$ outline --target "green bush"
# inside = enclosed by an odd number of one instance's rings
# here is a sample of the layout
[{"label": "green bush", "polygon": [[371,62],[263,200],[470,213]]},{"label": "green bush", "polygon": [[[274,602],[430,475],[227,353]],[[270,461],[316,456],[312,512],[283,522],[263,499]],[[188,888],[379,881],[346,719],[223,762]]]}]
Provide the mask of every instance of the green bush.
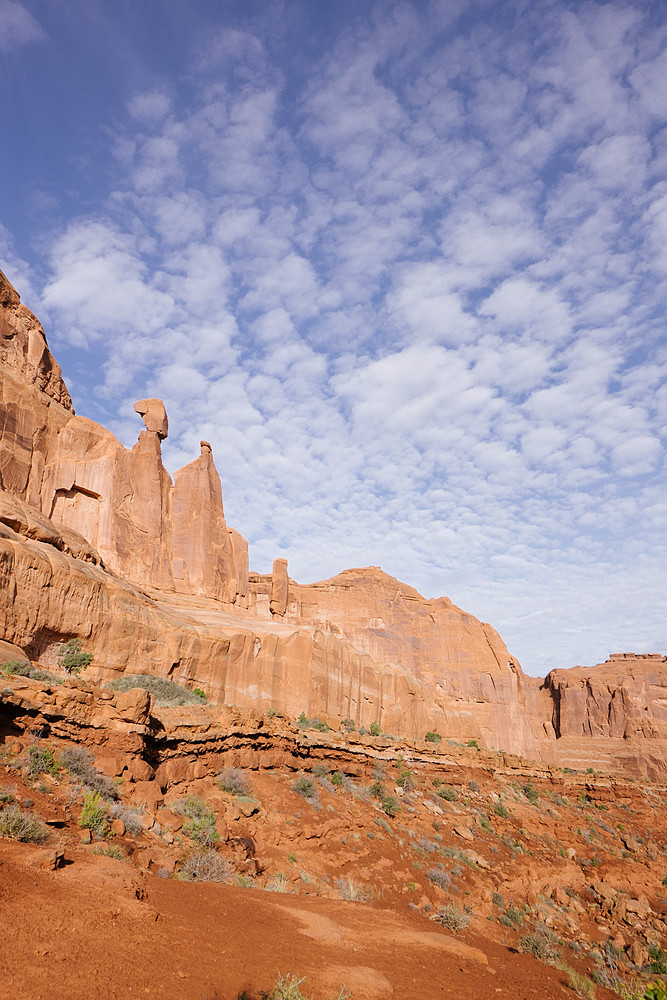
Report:
[{"label": "green bush", "polygon": [[72,638],[60,647],[57,656],[58,662],[61,668],[69,675],[77,675],[89,665],[93,658],[93,654],[82,652],[82,640],[79,638]]},{"label": "green bush", "polygon": [[296,778],[292,784],[292,789],[293,791],[312,803],[317,797],[317,792],[314,780],[306,775],[301,775]]},{"label": "green bush", "polygon": [[343,773],[339,771],[335,771],[331,776],[331,783],[335,786],[345,786],[345,777]]},{"label": "green bush", "polygon": [[469,739],[466,744],[466,746],[473,748],[479,749],[479,745],[477,739]]},{"label": "green bush", "polygon": [[553,965],[560,956],[560,951],[557,946],[557,936],[551,932],[547,934],[538,932],[525,935],[521,938],[519,943],[524,952],[531,955],[544,963]]},{"label": "green bush", "polygon": [[447,801],[458,801],[458,794],[455,789],[447,785],[437,788],[436,794],[441,798]]},{"label": "green bush", "polygon": [[396,779],[396,784],[406,792],[416,789],[417,783],[415,776],[409,770],[403,770]]},{"label": "green bush", "polygon": [[86,828],[90,830],[93,835],[104,836],[108,830],[108,804],[102,797],[99,791],[89,791],[84,796],[84,800],[79,823],[82,828]]},{"label": "green bush", "polygon": [[55,759],[55,750],[47,747],[41,747],[35,744],[29,747],[28,752],[28,762],[27,769],[29,777],[33,779],[44,773],[54,776],[58,773],[59,766]]},{"label": "green bush", "polygon": [[126,674],[106,685],[109,690],[124,692],[138,688],[148,691],[155,699],[156,706],[181,706],[199,704],[203,703],[201,697],[191,690],[167,678],[154,675],[142,674]]},{"label": "green bush", "polygon": [[434,731],[428,731],[425,735],[425,739],[427,742],[438,743],[442,740],[442,735]]},{"label": "green bush", "polygon": [[379,722],[375,721],[370,724],[369,731],[371,736],[380,736],[382,732],[381,726],[380,726]]},{"label": "green bush", "polygon": [[14,805],[8,805],[0,813],[0,837],[7,837],[21,842],[40,843],[46,840],[48,836],[48,832],[42,821]]},{"label": "green bush", "polygon": [[494,808],[495,813],[502,818],[509,818],[509,813],[507,809],[503,803],[498,803]]},{"label": "green bush", "polygon": [[522,788],[522,792],[526,798],[531,804],[536,805],[539,800],[539,792],[532,785],[529,780]]},{"label": "green bush", "polygon": [[394,797],[390,795],[382,796],[381,802],[381,806],[384,812],[389,816],[394,817],[400,808]]},{"label": "green bush", "polygon": [[14,675],[16,676],[31,677],[32,666],[29,662],[23,661],[7,661],[0,664],[0,672],[6,676]]},{"label": "green bush", "polygon": [[381,780],[374,780],[369,787],[369,791],[372,796],[380,800],[382,799],[385,793],[384,785]]},{"label": "green bush", "polygon": [[648,953],[650,964],[650,971],[654,974],[660,975],[667,974],[667,968],[665,952],[658,944],[651,944],[648,948]]},{"label": "green bush", "polygon": [[33,666],[31,663],[23,661],[7,661],[0,665],[0,675],[9,676],[20,676],[60,685],[62,681],[49,672]]},{"label": "green bush", "polygon": [[667,1000],[667,984],[661,981],[657,981],[649,984],[644,993],[644,1000]]},{"label": "green bush", "polygon": [[205,801],[193,795],[188,795],[185,799],[176,803],[176,810],[187,818],[182,828],[184,834],[204,848],[220,840],[216,825],[215,814],[207,805]]}]

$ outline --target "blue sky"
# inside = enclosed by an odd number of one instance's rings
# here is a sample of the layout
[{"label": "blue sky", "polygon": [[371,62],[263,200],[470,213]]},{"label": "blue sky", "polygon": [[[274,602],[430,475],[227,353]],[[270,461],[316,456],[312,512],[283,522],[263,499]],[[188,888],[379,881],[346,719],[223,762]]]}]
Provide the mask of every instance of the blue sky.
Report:
[{"label": "blue sky", "polygon": [[106,0],[0,0],[0,265],[43,322],[80,413],[106,424],[130,447],[142,426],[131,405],[145,395],[164,398],[171,423],[164,459],[171,472],[198,454],[200,437],[211,441],[223,484],[227,521],[249,537],[252,568],[267,571],[275,555],[287,556],[292,577],[308,583],[352,566],[376,564],[430,596],[443,595],[496,627],[528,673],[600,660],[614,650],[667,651],[667,497],[665,492],[667,207],[667,11],[659,3],[444,2],[142,0],[142,4]]}]

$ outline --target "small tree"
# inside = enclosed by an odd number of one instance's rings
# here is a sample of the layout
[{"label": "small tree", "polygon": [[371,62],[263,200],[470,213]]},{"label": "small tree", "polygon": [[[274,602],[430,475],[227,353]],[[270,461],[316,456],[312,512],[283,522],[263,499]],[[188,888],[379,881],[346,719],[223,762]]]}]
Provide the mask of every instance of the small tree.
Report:
[{"label": "small tree", "polygon": [[93,658],[91,653],[82,652],[82,641],[78,638],[72,638],[60,647],[58,654],[58,661],[61,668],[69,675],[73,674],[77,675],[90,664]]}]

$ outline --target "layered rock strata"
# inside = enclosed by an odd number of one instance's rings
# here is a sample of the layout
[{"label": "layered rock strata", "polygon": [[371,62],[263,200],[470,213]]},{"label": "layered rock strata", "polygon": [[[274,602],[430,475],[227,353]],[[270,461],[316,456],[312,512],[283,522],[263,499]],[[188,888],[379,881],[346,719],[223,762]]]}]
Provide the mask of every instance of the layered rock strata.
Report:
[{"label": "layered rock strata", "polygon": [[157,674],[205,688],[209,696],[225,703],[325,718],[336,724],[346,717],[365,727],[376,721],[386,731],[414,738],[432,732],[549,761],[659,772],[667,756],[667,663],[664,657],[617,656],[602,667],[551,672],[544,682],[526,676],[496,631],[443,598],[428,600],[376,567],[348,570],[323,582],[302,586],[289,578],[286,559],[276,558],[271,575],[249,574],[247,541],[225,521],[220,481],[208,442],[202,440],[200,456],[170,477],[162,462],[161,444],[168,433],[167,415],[160,399],[142,399],[134,405],[145,424],[134,447],[127,450],[106,428],[76,414],[41,327],[0,272],[0,638],[42,665],[53,666],[60,642],[79,636],[94,657],[93,675],[105,680],[120,671]]}]

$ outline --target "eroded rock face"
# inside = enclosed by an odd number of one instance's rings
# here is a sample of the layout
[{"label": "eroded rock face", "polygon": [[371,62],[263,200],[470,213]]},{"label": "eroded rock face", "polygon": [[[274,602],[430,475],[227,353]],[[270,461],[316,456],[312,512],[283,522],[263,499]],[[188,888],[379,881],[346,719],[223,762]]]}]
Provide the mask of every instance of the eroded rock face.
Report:
[{"label": "eroded rock face", "polygon": [[348,570],[326,581],[306,586],[289,579],[287,561],[276,558],[271,575],[248,574],[248,542],[225,521],[221,486],[209,442],[201,441],[201,455],[170,477],[162,463],[161,444],[169,430],[162,401],[144,398],[134,405],[145,424],[134,447],[127,450],[108,429],[75,414],[58,366],[49,352],[41,326],[0,273],[0,637],[48,668],[61,641],[79,636],[93,654],[96,674],[105,679],[120,671],[158,674],[205,687],[210,696],[223,702],[339,721],[346,717],[365,727],[377,721],[383,730],[419,739],[428,731],[570,766],[621,767],[636,773],[663,774],[667,757],[667,659],[618,654],[601,667],[552,672],[544,682],[526,677],[496,631],[443,598],[429,600],[376,567]]},{"label": "eroded rock face", "polygon": [[0,383],[0,487],[14,497],[28,502],[55,524],[81,534],[100,555],[108,569],[143,587],[200,594],[230,603],[247,601],[247,552],[242,535],[231,537],[224,518],[220,483],[209,445],[204,441],[200,458],[175,474],[175,484],[162,464],[161,443],[168,434],[168,421],[163,401],[152,398],[138,401],[134,406],[146,425],[133,449],[125,449],[113,434],[90,419],[75,416],[59,367],[49,352],[42,328],[31,312],[21,305],[18,294],[0,271],[0,359],[3,368]]}]

